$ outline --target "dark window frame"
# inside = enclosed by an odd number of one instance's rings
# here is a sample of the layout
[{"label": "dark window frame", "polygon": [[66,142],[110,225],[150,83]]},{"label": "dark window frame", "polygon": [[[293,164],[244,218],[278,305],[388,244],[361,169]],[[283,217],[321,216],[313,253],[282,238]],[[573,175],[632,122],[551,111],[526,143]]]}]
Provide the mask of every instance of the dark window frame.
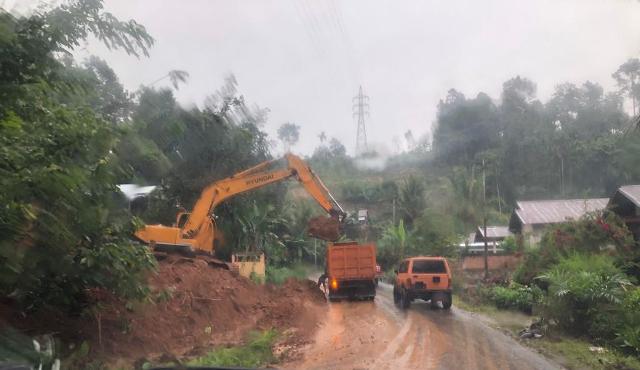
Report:
[{"label": "dark window frame", "polygon": [[401,273],[406,273],[408,272],[408,268],[409,262],[407,261],[405,261],[401,263],[398,270],[400,274]]},{"label": "dark window frame", "polygon": [[[444,260],[434,260],[425,259],[421,260],[414,260],[412,266],[412,273],[421,274],[443,274],[447,273],[446,265]],[[416,272],[416,265],[420,268]]]}]

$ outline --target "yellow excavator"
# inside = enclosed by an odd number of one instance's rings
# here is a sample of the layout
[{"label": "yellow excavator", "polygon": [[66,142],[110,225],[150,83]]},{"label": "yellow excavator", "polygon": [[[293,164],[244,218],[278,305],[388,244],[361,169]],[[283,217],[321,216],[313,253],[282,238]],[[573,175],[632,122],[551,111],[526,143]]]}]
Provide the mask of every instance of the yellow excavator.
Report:
[{"label": "yellow excavator", "polygon": [[313,237],[329,241],[339,240],[342,223],[347,215],[322,182],[302,159],[292,154],[286,154],[284,159],[287,164],[285,168],[271,169],[279,160],[267,161],[227,178],[215,182],[204,188],[191,213],[179,212],[176,218],[176,222],[173,226],[155,225],[147,225],[136,232],[135,236],[155,249],[190,253],[199,253],[212,254],[221,242],[222,236],[216,227],[215,209],[220,203],[236,195],[260,188],[270,184],[292,178],[297,179],[307,191],[330,216],[310,219],[308,227],[308,234]]}]

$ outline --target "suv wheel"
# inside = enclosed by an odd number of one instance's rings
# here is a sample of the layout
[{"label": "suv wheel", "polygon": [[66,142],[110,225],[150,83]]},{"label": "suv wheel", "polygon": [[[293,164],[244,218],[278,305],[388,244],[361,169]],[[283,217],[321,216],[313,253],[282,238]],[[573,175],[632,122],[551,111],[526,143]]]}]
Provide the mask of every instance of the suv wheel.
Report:
[{"label": "suv wheel", "polygon": [[445,297],[442,302],[443,308],[446,309],[450,309],[452,305],[452,295],[451,293],[447,293],[446,292]]},{"label": "suv wheel", "polygon": [[394,283],[393,292],[393,300],[396,305],[400,302],[400,298],[399,293],[397,288]]},{"label": "suv wheel", "polygon": [[401,288],[400,295],[400,307],[403,309],[408,309],[410,305],[411,301],[409,296],[409,292],[404,288]]}]

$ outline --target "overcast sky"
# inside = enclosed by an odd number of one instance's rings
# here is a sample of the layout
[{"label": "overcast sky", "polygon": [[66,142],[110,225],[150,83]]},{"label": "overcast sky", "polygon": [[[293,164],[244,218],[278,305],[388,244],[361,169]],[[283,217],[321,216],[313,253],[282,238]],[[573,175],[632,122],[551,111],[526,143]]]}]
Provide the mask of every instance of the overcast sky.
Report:
[{"label": "overcast sky", "polygon": [[599,82],[607,89],[616,88],[611,75],[624,60],[640,55],[640,2],[628,0],[590,1],[483,1],[273,0],[248,1],[234,0],[167,1],[159,0],[105,0],[106,9],[122,19],[132,18],[145,25],[156,41],[149,58],[136,59],[121,52],[109,52],[99,45],[90,44],[79,54],[94,53],[106,59],[128,89],[135,90],[141,84],[147,84],[173,69],[187,70],[191,79],[175,93],[181,103],[202,105],[203,100],[221,86],[226,75],[233,73],[237,79],[240,91],[248,101],[272,110],[265,128],[274,138],[277,126],[289,121],[301,125],[301,139],[294,152],[309,154],[319,144],[318,134],[324,130],[329,137],[337,137],[353,154],[356,138],[356,123],[352,116],[352,99],[361,84],[370,98],[370,116],[366,126],[369,141],[393,149],[393,137],[401,138],[409,128],[416,137],[430,133],[438,102],[451,87],[471,96],[483,91],[498,99],[502,82],[518,74],[537,82],[539,98],[547,99],[557,83],[568,81],[579,83],[588,80]]}]

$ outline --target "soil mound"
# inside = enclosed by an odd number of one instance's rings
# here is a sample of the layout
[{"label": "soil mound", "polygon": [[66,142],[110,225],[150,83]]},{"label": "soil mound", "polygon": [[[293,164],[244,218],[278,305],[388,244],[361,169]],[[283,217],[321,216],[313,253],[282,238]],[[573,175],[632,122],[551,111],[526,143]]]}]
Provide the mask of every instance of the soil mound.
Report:
[{"label": "soil mound", "polygon": [[[158,271],[149,278],[152,302],[141,303],[132,307],[118,301],[106,299],[102,302],[102,309],[95,319],[78,319],[72,323],[65,319],[64,328],[52,328],[50,324],[45,329],[57,331],[61,337],[78,341],[87,340],[91,343],[92,355],[112,359],[117,358],[130,361],[143,359],[176,358],[204,353],[214,346],[240,343],[250,330],[261,330],[274,328],[287,333],[287,340],[292,347],[308,342],[319,322],[326,303],[324,295],[312,281],[287,280],[282,286],[259,285],[226,269],[212,267],[205,260],[168,256],[158,262]],[[43,331],[33,327],[44,321],[35,318],[11,322],[14,327],[33,333]]]}]

